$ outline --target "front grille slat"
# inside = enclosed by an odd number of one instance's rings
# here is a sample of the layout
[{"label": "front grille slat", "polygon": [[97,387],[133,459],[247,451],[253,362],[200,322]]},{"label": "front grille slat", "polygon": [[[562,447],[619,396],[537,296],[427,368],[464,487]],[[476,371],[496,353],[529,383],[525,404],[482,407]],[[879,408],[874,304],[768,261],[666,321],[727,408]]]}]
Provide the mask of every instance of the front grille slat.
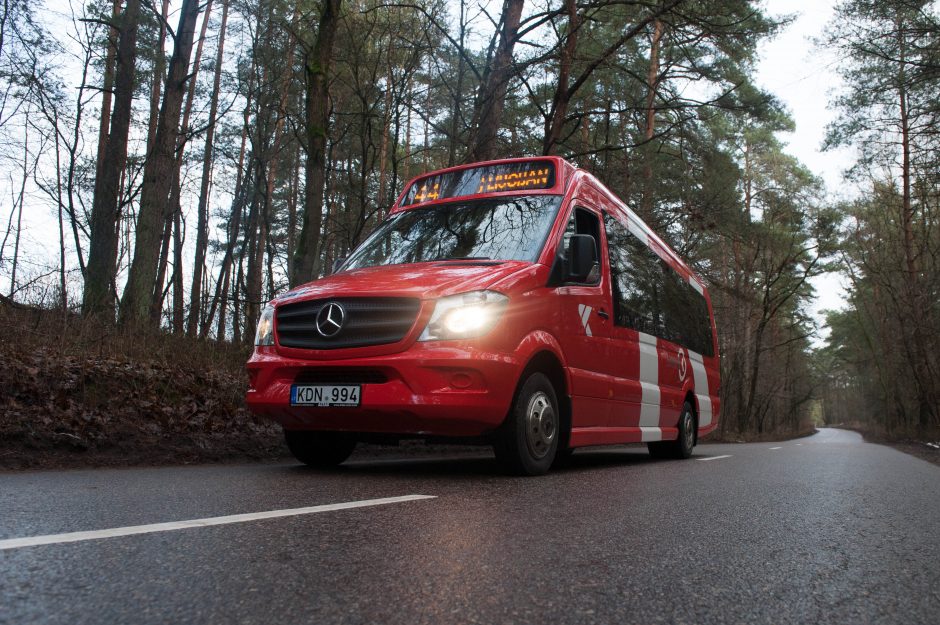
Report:
[{"label": "front grille slat", "polygon": [[[279,344],[285,347],[318,350],[338,349],[395,343],[403,339],[414,324],[420,308],[420,300],[415,298],[363,298],[344,298],[324,299],[292,303],[279,306],[276,313],[277,321],[276,328]],[[317,316],[323,307],[332,302],[340,304],[347,314],[342,328],[334,337],[324,337],[317,330],[316,322]]]}]

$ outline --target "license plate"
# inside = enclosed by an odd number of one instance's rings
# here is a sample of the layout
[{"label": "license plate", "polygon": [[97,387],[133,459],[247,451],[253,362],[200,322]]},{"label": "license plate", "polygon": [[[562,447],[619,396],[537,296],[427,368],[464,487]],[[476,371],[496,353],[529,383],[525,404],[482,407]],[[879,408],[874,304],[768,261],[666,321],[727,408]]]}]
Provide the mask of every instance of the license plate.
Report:
[{"label": "license plate", "polygon": [[360,405],[361,395],[361,385],[292,385],[291,390],[291,405],[302,406],[335,407],[355,407]]}]

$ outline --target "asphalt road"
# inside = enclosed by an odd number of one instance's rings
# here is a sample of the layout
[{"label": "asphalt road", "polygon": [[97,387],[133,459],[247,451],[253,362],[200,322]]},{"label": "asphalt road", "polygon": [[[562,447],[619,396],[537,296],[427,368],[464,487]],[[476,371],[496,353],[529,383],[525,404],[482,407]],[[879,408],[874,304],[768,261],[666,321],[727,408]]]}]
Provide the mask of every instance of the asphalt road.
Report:
[{"label": "asphalt road", "polygon": [[[688,461],[652,461],[642,448],[578,452],[569,468],[541,478],[503,478],[490,457],[355,461],[332,473],[283,464],[17,473],[0,474],[0,623],[314,623],[776,623],[940,623],[940,468],[883,446],[865,444],[856,433],[826,429],[813,437],[774,444],[702,445]],[[13,539],[327,505],[408,495],[434,497],[346,509],[319,509],[286,516],[131,535],[20,546]]]}]

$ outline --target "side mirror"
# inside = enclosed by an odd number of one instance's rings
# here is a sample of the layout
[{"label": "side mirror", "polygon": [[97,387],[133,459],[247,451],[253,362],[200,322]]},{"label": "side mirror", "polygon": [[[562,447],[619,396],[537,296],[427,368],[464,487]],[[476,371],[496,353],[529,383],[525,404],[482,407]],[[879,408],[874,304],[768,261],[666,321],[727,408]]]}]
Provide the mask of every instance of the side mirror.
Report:
[{"label": "side mirror", "polygon": [[342,257],[334,260],[332,266],[331,274],[338,272],[347,259],[347,257]]},{"label": "side mirror", "polygon": [[568,255],[567,281],[578,282],[588,282],[596,270],[598,263],[598,257],[597,244],[594,237],[590,235],[572,235],[569,240]]}]

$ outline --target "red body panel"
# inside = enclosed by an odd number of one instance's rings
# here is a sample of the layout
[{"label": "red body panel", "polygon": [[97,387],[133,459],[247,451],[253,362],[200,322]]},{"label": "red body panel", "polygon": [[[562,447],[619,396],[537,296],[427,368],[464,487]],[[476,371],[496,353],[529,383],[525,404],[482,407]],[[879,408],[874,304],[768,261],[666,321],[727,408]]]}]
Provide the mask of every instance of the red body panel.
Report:
[{"label": "red body panel", "polygon": [[[528,193],[566,196],[537,262],[510,261],[480,266],[466,263],[420,263],[367,268],[340,273],[302,286],[272,302],[275,308],[289,303],[343,297],[412,297],[422,300],[416,320],[402,340],[391,344],[327,350],[293,349],[279,344],[275,321],[275,346],[257,347],[247,366],[252,380],[246,399],[250,410],[281,423],[286,428],[435,436],[479,436],[497,429],[508,412],[522,371],[539,352],[550,352],[562,366],[571,407],[571,446],[577,446],[676,439],[677,423],[683,402],[690,398],[698,415],[700,436],[717,427],[719,378],[717,343],[708,293],[702,282],[631,211],[592,176],[552,156],[557,175],[553,188]],[[705,295],[712,326],[713,357],[704,357],[672,343],[615,325],[609,313],[613,309],[606,237],[601,227],[601,280],[599,286],[545,286],[571,211],[576,204],[600,216],[614,214],[675,270]],[[418,341],[440,297],[481,290],[497,291],[510,299],[496,325],[481,338],[456,341]],[[363,384],[360,408],[291,407],[289,389],[300,372],[314,370],[340,371],[349,369],[382,372],[385,382]],[[439,200],[419,204],[424,207],[452,200]],[[396,205],[392,212],[410,209]]]}]

